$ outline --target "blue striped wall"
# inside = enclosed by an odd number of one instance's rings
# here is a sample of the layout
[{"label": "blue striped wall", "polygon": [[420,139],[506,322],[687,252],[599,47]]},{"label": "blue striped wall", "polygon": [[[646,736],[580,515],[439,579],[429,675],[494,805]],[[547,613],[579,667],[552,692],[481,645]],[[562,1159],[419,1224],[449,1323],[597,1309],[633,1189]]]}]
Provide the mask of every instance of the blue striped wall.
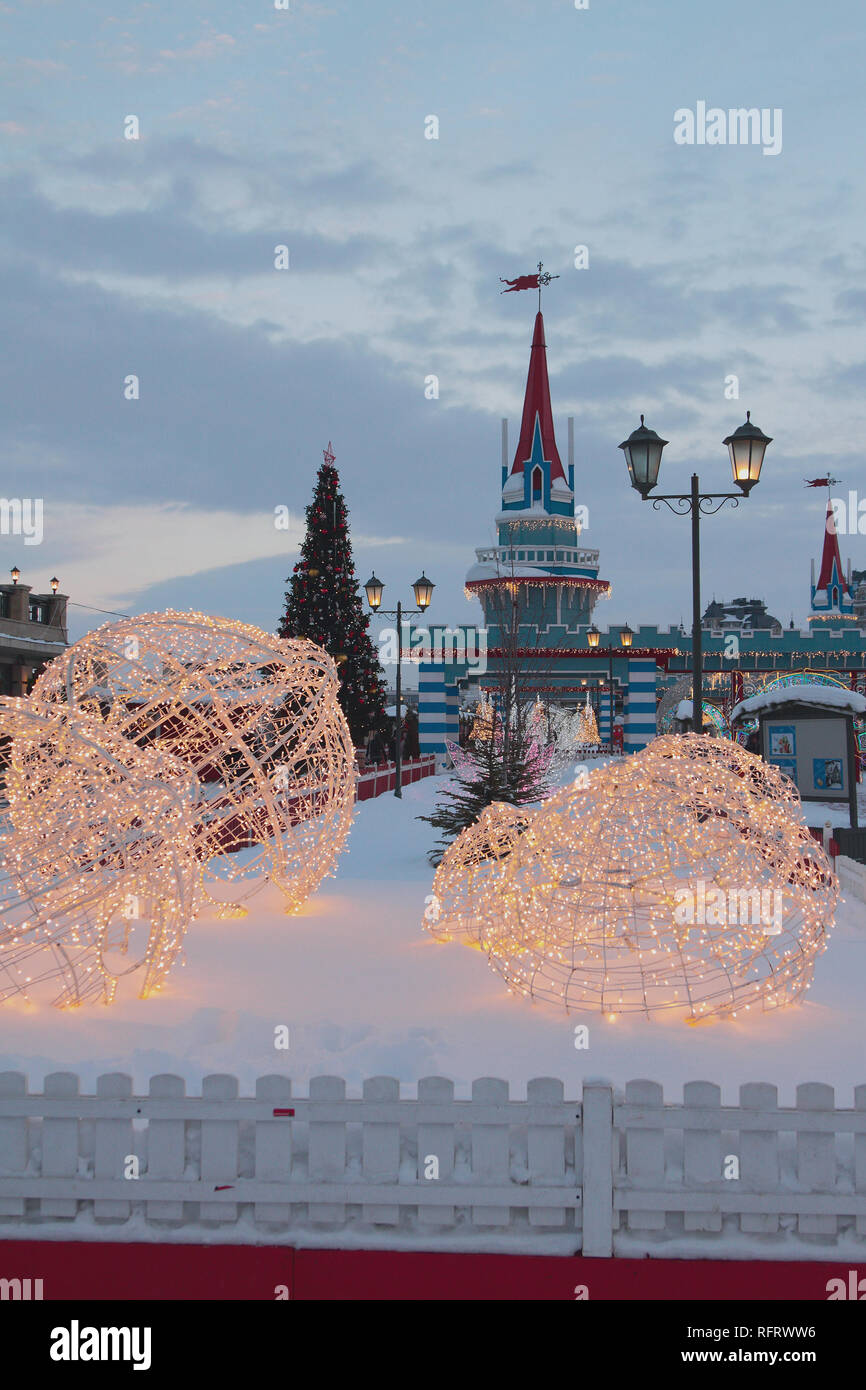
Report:
[{"label": "blue striped wall", "polygon": [[612,734],[610,706],[611,706],[611,695],[607,692],[600,692],[599,699],[599,736],[602,743],[610,743]]},{"label": "blue striped wall", "polygon": [[454,684],[446,684],[444,666],[422,663],[419,668],[419,745],[422,754],[431,753],[442,755],[446,753],[445,738],[455,741],[459,739],[459,698],[457,688]]},{"label": "blue striped wall", "polygon": [[654,659],[635,659],[629,662],[627,699],[624,724],[624,752],[629,753],[639,751],[655,738],[657,733],[656,716],[656,664]]}]

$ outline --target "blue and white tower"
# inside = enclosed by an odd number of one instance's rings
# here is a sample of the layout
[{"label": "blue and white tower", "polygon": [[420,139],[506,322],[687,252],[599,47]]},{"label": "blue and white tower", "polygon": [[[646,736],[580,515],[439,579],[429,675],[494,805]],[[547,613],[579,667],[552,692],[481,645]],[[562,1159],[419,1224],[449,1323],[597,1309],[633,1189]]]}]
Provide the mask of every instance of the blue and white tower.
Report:
[{"label": "blue and white tower", "polygon": [[[578,629],[589,625],[598,596],[610,594],[608,582],[599,579],[599,551],[580,546],[581,518],[575,514],[574,463],[570,456],[567,477],[556,444],[550,395],[543,317],[539,310],[535,320],[519,440],[510,468],[507,453],[507,423],[503,421],[502,506],[496,517],[498,545],[476,550],[477,562],[467,574],[466,589],[481,600],[490,646],[499,647],[503,634],[503,602],[506,595],[511,642],[519,632],[522,645],[542,648],[573,644]],[[572,451],[571,421],[569,427],[569,455]]]}]

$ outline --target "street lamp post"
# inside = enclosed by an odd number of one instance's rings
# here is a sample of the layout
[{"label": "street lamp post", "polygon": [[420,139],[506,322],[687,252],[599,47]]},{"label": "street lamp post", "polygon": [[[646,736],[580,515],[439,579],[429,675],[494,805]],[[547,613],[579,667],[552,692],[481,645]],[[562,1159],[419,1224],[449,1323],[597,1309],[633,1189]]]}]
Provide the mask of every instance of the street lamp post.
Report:
[{"label": "street lamp post", "polygon": [[623,450],[632,486],[639,492],[644,501],[651,500],[656,511],[662,501],[676,515],[690,515],[692,535],[692,603],[693,615],[692,638],[692,729],[699,733],[702,729],[702,676],[703,672],[700,583],[700,516],[716,514],[728,500],[736,508],[742,495],[746,497],[759,480],[765,451],[772,439],[751,423],[748,411],[746,422],[722,441],[728,447],[734,484],[740,489],[740,493],[701,493],[698,474],[692,474],[690,493],[650,496],[657,483],[663,449],[668,442],[646,427],[642,414],[640,426],[619,447]]},{"label": "street lamp post", "polygon": [[[634,632],[626,622],[619,635],[621,648],[630,648],[633,642]],[[611,698],[611,743],[613,743],[614,709],[613,694],[612,689]],[[626,711],[624,702],[623,723],[625,723],[625,715]],[[611,685],[613,686],[613,677],[611,673]],[[612,674],[612,657],[611,659],[611,672]]]},{"label": "street lamp post", "polygon": [[[610,726],[610,735],[609,742],[612,742],[613,716],[612,671],[612,653],[609,647],[608,652],[609,684]],[[587,629],[587,640],[589,648],[594,650],[598,649],[600,640],[600,632],[594,623]]]},{"label": "street lamp post", "polygon": [[[610,736],[609,743],[613,744],[614,706],[613,661],[613,646],[611,640],[606,648],[608,660],[608,678],[610,725]],[[590,648],[594,650],[598,649],[600,640],[600,631],[594,624],[587,629],[587,641]],[[634,635],[627,623],[620,631],[620,647],[625,648],[631,647]]]},{"label": "street lamp post", "polygon": [[412,585],[417,608],[404,610],[399,600],[395,610],[384,610],[380,607],[384,586],[374,573],[364,586],[370,608],[375,614],[396,618],[398,652],[396,682],[395,763],[395,797],[402,799],[402,623],[404,616],[422,615],[430,605],[434,585],[422,571],[421,577]]}]

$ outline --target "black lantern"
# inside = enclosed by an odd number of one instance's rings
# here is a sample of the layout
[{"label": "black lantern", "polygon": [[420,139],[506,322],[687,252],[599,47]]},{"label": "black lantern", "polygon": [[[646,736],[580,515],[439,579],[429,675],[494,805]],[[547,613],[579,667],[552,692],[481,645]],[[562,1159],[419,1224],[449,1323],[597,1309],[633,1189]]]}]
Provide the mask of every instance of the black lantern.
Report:
[{"label": "black lantern", "polygon": [[375,612],[379,609],[382,600],[383,586],[382,582],[378,580],[374,573],[364,586],[370,608]]},{"label": "black lantern", "polygon": [[624,453],[632,485],[645,499],[657,483],[663,449],[668,442],[660,437],[656,432],[645,427],[643,414],[641,418],[641,425],[619,446]]},{"label": "black lantern", "polygon": [[588,646],[593,649],[599,647],[600,635],[600,630],[593,624],[587,631],[587,638]]},{"label": "black lantern", "polygon": [[750,421],[750,412],[747,411],[746,422],[722,441],[728,447],[734,482],[747,496],[751,488],[759,481],[765,450],[772,440]]},{"label": "black lantern", "polygon": [[426,576],[422,570],[422,575],[413,585],[413,589],[416,603],[419,609],[423,611],[429,606],[432,598],[432,591],[435,586]]},{"label": "black lantern", "polygon": [[621,646],[625,648],[630,648],[632,645],[634,633],[627,624],[626,624],[620,632],[620,638]]}]

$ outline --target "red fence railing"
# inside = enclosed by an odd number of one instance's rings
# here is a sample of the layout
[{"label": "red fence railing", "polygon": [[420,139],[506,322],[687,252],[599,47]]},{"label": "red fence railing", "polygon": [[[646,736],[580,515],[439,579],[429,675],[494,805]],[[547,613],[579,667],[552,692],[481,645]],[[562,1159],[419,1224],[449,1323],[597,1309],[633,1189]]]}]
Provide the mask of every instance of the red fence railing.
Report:
[{"label": "red fence railing", "polygon": [[[356,784],[356,800],[361,801],[378,796],[386,792],[396,790],[396,767],[394,763],[385,763],[364,771],[358,778]],[[429,754],[402,763],[401,785],[405,786],[422,778],[432,775],[435,771],[435,754]]]}]

